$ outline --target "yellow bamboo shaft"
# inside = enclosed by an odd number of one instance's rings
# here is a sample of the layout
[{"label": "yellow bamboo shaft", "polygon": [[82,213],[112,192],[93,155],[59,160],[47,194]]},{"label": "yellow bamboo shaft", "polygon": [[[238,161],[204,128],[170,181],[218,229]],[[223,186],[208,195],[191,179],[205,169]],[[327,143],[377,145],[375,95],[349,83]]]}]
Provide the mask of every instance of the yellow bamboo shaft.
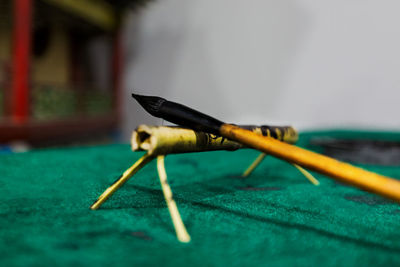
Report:
[{"label": "yellow bamboo shaft", "polygon": [[98,209],[107,199],[138,171],[154,158],[154,157],[147,154],[146,154],[137,161],[128,169],[122,174],[120,178],[116,181],[101,194],[98,199],[94,202],[90,208],[94,210]]},{"label": "yellow bamboo shaft", "polygon": [[282,142],[269,137],[262,136],[247,130],[228,124],[223,124],[220,129],[221,135],[244,144],[248,146],[282,159],[289,162],[320,173],[336,179],[342,182],[350,184],[366,190],[389,198],[400,202],[400,181],[374,173],[328,157],[291,145]]}]

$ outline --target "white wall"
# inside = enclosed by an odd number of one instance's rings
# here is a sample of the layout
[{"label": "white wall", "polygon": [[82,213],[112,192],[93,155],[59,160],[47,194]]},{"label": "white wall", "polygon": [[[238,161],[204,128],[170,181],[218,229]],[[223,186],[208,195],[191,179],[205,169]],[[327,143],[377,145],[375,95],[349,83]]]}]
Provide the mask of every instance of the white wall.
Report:
[{"label": "white wall", "polygon": [[127,137],[133,128],[140,123],[160,123],[160,121],[149,116],[130,98],[133,89],[138,93],[158,95],[199,109],[226,121],[238,123],[272,123],[291,124],[300,129],[308,128],[339,127],[400,129],[398,101],[400,97],[400,15],[400,0],[258,0],[157,0],[139,12],[130,16],[125,27],[125,42],[126,56],[125,61],[124,132]]}]

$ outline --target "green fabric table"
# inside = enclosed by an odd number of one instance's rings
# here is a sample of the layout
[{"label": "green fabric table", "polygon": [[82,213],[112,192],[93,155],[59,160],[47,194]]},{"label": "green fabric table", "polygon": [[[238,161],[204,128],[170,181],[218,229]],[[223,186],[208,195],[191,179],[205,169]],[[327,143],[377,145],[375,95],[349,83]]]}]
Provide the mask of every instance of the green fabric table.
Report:
[{"label": "green fabric table", "polygon": [[[99,210],[93,211],[88,207],[119,175],[143,154],[131,152],[129,145],[108,145],[106,146],[38,150],[21,154],[0,155],[0,266],[113,266],[133,266],[150,265],[173,266],[179,265],[190,266],[315,266],[400,266],[400,206],[377,196],[338,183],[319,174],[315,174],[322,184],[318,187],[313,186],[291,165],[268,156],[248,179],[238,177],[259,153],[253,150],[209,152],[166,156],[166,167],[169,181],[184,222],[193,241],[185,245],[177,241],[161,190],[154,161],[139,172],[107,201]],[[314,132],[301,135],[300,146],[307,147],[309,139],[318,136],[361,138],[370,136],[400,141],[400,134],[384,134],[341,132]],[[381,166],[365,165],[361,167],[400,179],[400,166]]]}]

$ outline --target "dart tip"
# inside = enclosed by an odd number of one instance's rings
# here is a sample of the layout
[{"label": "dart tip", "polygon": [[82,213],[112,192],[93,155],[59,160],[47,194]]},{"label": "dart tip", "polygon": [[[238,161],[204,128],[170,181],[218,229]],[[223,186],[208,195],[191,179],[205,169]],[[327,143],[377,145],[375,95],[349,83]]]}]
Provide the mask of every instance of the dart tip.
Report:
[{"label": "dart tip", "polygon": [[142,96],[134,93],[132,93],[132,97],[137,100]]},{"label": "dart tip", "polygon": [[166,101],[164,98],[153,96],[146,96],[133,93],[132,92],[132,97],[148,112],[152,115],[156,117],[160,117],[158,113],[161,106]]},{"label": "dart tip", "polygon": [[132,97],[142,105],[143,101],[144,102],[146,98],[146,96],[141,95],[133,93],[132,92]]}]

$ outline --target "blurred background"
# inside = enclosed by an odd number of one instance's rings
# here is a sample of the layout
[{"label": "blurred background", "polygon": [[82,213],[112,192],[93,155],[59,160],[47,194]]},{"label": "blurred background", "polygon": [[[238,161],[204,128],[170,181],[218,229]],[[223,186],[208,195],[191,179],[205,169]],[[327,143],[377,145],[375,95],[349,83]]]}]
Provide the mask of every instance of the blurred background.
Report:
[{"label": "blurred background", "polygon": [[3,151],[22,150],[32,147],[107,142],[128,142],[132,130],[139,124],[162,124],[163,122],[148,115],[130,96],[132,92],[159,96],[191,106],[227,122],[250,124],[289,124],[301,130],[328,129],[356,129],[400,131],[400,123],[397,118],[400,82],[400,52],[400,17],[398,13],[400,2],[393,0],[330,0],[322,1],[300,0],[261,0],[239,1],[215,0],[143,0],[139,1],[117,0],[0,0],[0,141]]}]

